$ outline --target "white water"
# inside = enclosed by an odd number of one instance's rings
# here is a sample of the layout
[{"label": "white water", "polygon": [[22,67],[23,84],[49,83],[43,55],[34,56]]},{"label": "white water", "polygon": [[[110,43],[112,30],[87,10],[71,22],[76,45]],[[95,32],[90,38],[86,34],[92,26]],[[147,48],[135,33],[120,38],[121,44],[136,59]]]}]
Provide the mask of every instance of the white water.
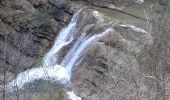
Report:
[{"label": "white water", "polygon": [[[56,81],[55,80],[62,82],[66,82],[70,81],[70,77],[72,68],[75,63],[83,53],[85,53],[87,47],[90,46],[91,43],[97,41],[101,37],[107,34],[112,31],[114,30],[110,28],[106,30],[102,33],[100,34],[96,34],[90,37],[85,33],[78,33],[81,34],[78,40],[75,41],[71,49],[68,52],[61,63],[62,64],[57,64],[57,63],[59,52],[62,48],[70,43],[72,43],[74,38],[76,37],[77,32],[75,32],[79,15],[81,11],[81,10],[74,15],[71,21],[68,26],[69,27],[64,28],[59,34],[53,46],[49,52],[45,55],[42,62],[42,66],[30,69],[18,74],[15,80],[7,84],[7,89],[13,91],[14,87],[21,88],[27,83],[32,82],[38,79],[52,80]],[[80,100],[82,99],[78,97],[77,98],[73,91],[69,92],[67,92],[71,100]]]},{"label": "white water", "polygon": [[146,30],[139,28],[135,27],[134,25],[126,24],[121,24],[120,26],[124,27],[128,27],[137,32],[148,33]]},{"label": "white water", "polygon": [[[73,48],[73,49],[70,50],[63,61],[61,65],[62,66],[66,66],[66,67],[68,70],[69,76],[71,73],[71,71],[72,67],[79,57],[79,55],[80,57],[82,53],[83,55],[83,52],[88,45],[92,42],[98,41],[96,40],[103,36],[107,34],[112,31],[114,30],[110,28],[106,30],[102,33],[101,34],[97,34],[96,36],[96,34],[91,37],[87,39],[86,38],[88,38],[83,36],[85,35],[82,35],[84,38],[83,40],[82,37],[80,38],[81,40],[76,43]],[[69,61],[66,60],[69,59]],[[65,62],[66,61],[68,62]]]},{"label": "white water", "polygon": [[7,85],[7,88],[11,89],[12,88],[15,86],[17,86],[17,88],[21,88],[22,87],[27,83],[31,82],[37,79],[51,79],[56,78],[54,79],[59,80],[63,81],[66,80],[66,82],[69,78],[69,75],[67,73],[67,69],[64,67],[59,66],[61,65],[56,64],[58,55],[60,49],[66,45],[68,45],[73,39],[74,32],[76,25],[79,14],[81,10],[79,10],[73,17],[71,21],[68,26],[68,27],[65,28],[60,32],[58,37],[57,37],[55,42],[53,46],[49,52],[45,55],[43,59],[43,63],[42,66],[30,69],[18,74],[16,79],[11,82]]},{"label": "white water", "polygon": [[143,3],[145,1],[143,0],[135,0],[136,3]]},{"label": "white water", "polygon": [[81,11],[80,9],[73,17],[70,23],[69,23],[68,27],[65,28],[60,31],[62,32],[60,32],[58,37],[57,37],[55,42],[53,46],[50,51],[46,54],[43,60],[43,66],[47,67],[46,66],[50,67],[55,65],[53,64],[56,64],[56,62],[58,58],[57,59],[58,55],[57,54],[62,47],[67,45],[72,42],[74,38],[73,36],[75,32],[74,31],[76,27],[77,21],[79,14]]}]

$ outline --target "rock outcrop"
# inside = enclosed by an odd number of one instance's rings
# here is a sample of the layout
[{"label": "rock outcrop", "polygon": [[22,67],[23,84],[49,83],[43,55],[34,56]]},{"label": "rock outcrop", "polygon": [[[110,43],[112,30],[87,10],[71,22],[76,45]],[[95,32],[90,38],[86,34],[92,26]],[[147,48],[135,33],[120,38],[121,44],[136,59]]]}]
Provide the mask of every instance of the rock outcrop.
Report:
[{"label": "rock outcrop", "polygon": [[[169,100],[170,88],[170,82],[169,78],[170,71],[169,67],[170,59],[170,45],[168,31],[169,33],[169,15],[167,15],[169,8],[160,6],[161,10],[156,10],[153,4],[156,0],[148,0],[143,3],[143,0],[78,0],[80,1],[72,0],[11,0],[13,1],[5,0],[0,0],[0,70],[3,74],[0,77],[0,81],[4,79],[3,75],[9,76],[6,81],[12,79],[11,76],[16,75],[20,72],[30,68],[39,66],[43,55],[46,53],[53,43],[53,41],[60,29],[69,22],[74,12],[81,8],[84,8],[79,17],[76,31],[80,33],[85,33],[90,36],[101,33],[108,29],[113,29],[114,31],[100,38],[98,42],[94,42],[82,53],[81,57],[74,65],[72,70],[71,83],[72,88],[76,94],[82,98],[82,100]],[[63,48],[61,55],[62,56],[66,54],[68,47]],[[166,0],[164,1],[159,0],[159,3],[164,6],[167,6]],[[159,14],[159,17],[151,16],[152,12],[150,11],[155,11],[154,14]],[[164,14],[161,17],[160,14]]]},{"label": "rock outcrop", "polygon": [[1,72],[6,71],[11,72],[16,74],[20,72],[30,68],[39,66],[39,64],[43,56],[51,46],[53,42],[53,41],[57,34],[63,26],[63,25],[67,24],[70,19],[72,16],[73,11],[71,12],[68,11],[70,6],[67,4],[67,0],[57,0],[59,1],[53,0],[11,0],[13,1],[5,0],[1,0],[0,3],[0,64]]},{"label": "rock outcrop", "polygon": [[[112,32],[108,35],[99,40],[99,42],[91,44],[87,49],[87,53],[75,64],[72,72],[72,76],[71,80],[73,89],[79,97],[80,96],[84,100],[153,100],[162,99],[169,100],[169,95],[170,91],[169,84],[170,86],[169,75],[169,60],[170,56],[169,49],[169,37],[168,32],[169,28],[169,14],[165,11],[169,11],[167,7],[163,7],[162,11],[163,15],[160,16],[159,11],[156,11],[159,16],[157,17],[150,15],[149,17],[154,19],[138,21],[133,19],[139,23],[126,22],[127,21],[115,16],[111,16],[111,14],[106,14],[106,12],[97,12],[92,10],[92,12],[88,11],[88,13],[80,15],[81,19],[87,19],[85,20],[81,20],[80,25],[89,26],[94,26],[91,28],[86,28],[88,33],[95,33],[97,34],[102,32],[108,28],[113,28],[116,32]],[[99,13],[105,14],[103,15]],[[129,17],[126,18],[130,19]]]},{"label": "rock outcrop", "polygon": [[[1,7],[0,14],[0,27],[1,25],[0,34],[0,42],[1,46],[0,47],[0,62],[2,63],[0,68],[2,68],[1,71],[5,70],[16,74],[22,71],[30,68],[34,66],[38,66],[40,62],[42,57],[47,51],[53,42],[53,41],[57,34],[63,26],[63,25],[67,24],[71,17],[74,12],[81,8],[81,6],[77,4],[74,0],[68,1],[70,0],[16,0],[10,1],[6,0],[2,0],[1,2],[0,0],[0,9]],[[127,1],[114,1],[116,0],[110,1],[106,1],[102,0],[98,1],[89,0],[88,3],[89,2],[93,4],[98,4],[98,2],[100,2],[99,4],[105,4],[109,3],[122,5],[118,3],[127,3]]]},{"label": "rock outcrop", "polygon": [[146,98],[147,87],[145,86],[144,79],[140,70],[140,66],[138,62],[138,58],[142,52],[143,52],[147,49],[153,44],[153,40],[151,34],[144,30],[136,27],[132,25],[129,25],[117,19],[107,17],[101,14],[97,11],[84,11],[80,17],[81,21],[79,23],[80,30],[78,27],[80,33],[85,31],[91,34],[99,34],[103,32],[108,28],[112,28],[116,31],[110,33],[99,40],[99,42],[91,44],[86,55],[84,55],[84,59],[77,62],[74,67],[72,73],[72,86],[76,93],[85,100],[123,100],[121,99],[129,100],[133,100],[140,99],[147,100]]}]

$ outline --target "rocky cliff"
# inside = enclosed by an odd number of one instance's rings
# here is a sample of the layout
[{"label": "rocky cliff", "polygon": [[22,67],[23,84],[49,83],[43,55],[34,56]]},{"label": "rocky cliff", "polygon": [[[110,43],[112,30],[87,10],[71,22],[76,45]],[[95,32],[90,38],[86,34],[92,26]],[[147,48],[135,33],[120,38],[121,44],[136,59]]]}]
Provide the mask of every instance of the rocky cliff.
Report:
[{"label": "rocky cliff", "polygon": [[153,43],[153,39],[150,33],[143,29],[133,26],[118,19],[112,18],[114,17],[105,16],[97,11],[88,11],[83,13],[82,12],[80,26],[81,27],[80,31],[86,30],[89,34],[94,33],[98,34],[103,32],[109,28],[113,28],[115,32],[111,32],[96,43],[92,44],[89,48],[87,54],[83,57],[84,59],[77,62],[74,67],[72,73],[72,82],[73,90],[75,90],[77,94],[85,100],[124,100],[122,99],[129,100],[133,100],[140,99],[147,100],[146,94],[147,90],[147,86],[145,86],[144,78],[140,69],[141,65],[137,61],[142,59],[139,59],[142,53],[149,49]]},{"label": "rocky cliff", "polygon": [[1,0],[0,3],[0,61],[0,65],[1,71],[5,70],[16,74],[29,68],[38,66],[43,56],[51,46],[55,37],[62,27],[69,21],[72,16],[73,12],[69,11],[69,7],[66,6],[67,1],[65,0],[61,1],[49,0],[11,0],[13,1],[5,0]]},{"label": "rocky cliff", "polygon": [[[160,5],[154,0],[98,0],[15,0],[11,1],[7,0],[0,0],[0,64],[1,72],[13,73],[15,77],[16,74],[32,67],[37,67],[40,63],[44,54],[48,51],[58,33],[70,20],[74,12],[81,8],[83,9],[78,19],[77,33],[85,33],[89,35],[99,34],[110,28],[114,30],[89,46],[81,57],[74,65],[72,70],[71,85],[76,94],[82,98],[82,100],[169,100],[170,88],[170,84],[169,75],[170,71],[169,66],[170,61],[169,44],[169,15],[167,14],[169,11],[169,6],[163,1],[159,1]],[[65,47],[61,56],[61,60],[65,53],[69,47]]]},{"label": "rocky cliff", "polygon": [[[80,25],[82,25],[80,31],[85,30],[89,33],[101,33],[105,30],[109,28],[113,28],[115,32],[111,32],[106,36],[99,40],[99,42],[92,44],[88,49],[86,55],[82,56],[83,60],[81,59],[75,64],[72,73],[72,85],[73,89],[79,97],[80,96],[84,100],[164,100],[162,99],[168,100],[170,91],[169,82],[170,84],[169,77],[169,46],[168,31],[169,29],[168,6],[163,7],[154,3],[154,1],[148,1],[147,3],[139,4],[131,4],[131,6],[124,6],[124,9],[122,10],[115,8],[108,10],[110,8],[98,3],[103,1],[92,2],[98,7],[87,7],[90,11],[85,12],[80,16],[81,20]],[[97,8],[101,6],[105,8]]]}]

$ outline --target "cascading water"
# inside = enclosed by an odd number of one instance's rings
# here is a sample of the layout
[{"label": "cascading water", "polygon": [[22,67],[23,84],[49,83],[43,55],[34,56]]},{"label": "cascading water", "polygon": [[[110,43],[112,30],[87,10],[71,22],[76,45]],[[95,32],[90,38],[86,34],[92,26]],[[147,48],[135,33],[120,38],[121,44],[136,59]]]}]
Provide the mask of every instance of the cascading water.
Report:
[{"label": "cascading water", "polygon": [[76,25],[78,17],[81,11],[80,9],[73,17],[71,21],[67,27],[61,30],[58,37],[57,37],[55,42],[53,46],[49,52],[45,55],[42,62],[42,66],[35,68],[30,69],[23,72],[19,74],[18,74],[17,78],[7,85],[8,88],[13,88],[13,86],[16,86],[18,88],[23,87],[24,84],[30,82],[31,82],[37,79],[43,79],[54,78],[58,80],[68,80],[69,78],[68,74],[67,73],[67,69],[64,67],[59,66],[61,65],[56,64],[58,55],[60,49],[66,45],[68,45],[73,39],[74,32]]},{"label": "cascading water", "polygon": [[[110,32],[110,31],[114,31],[110,28],[108,29],[102,33],[100,34],[95,35],[89,38],[88,37],[87,35],[86,38],[84,34],[82,34],[82,36],[73,47],[68,53],[65,57],[61,65],[62,66],[66,66],[66,67],[68,70],[69,76],[71,73],[71,71],[72,67],[77,60],[81,55],[82,53],[89,44],[93,41],[93,42],[97,40],[98,38],[103,36]],[[68,58],[69,60],[69,61],[67,60]],[[83,39],[81,38],[84,37]]]},{"label": "cascading water", "polygon": [[74,37],[73,37],[75,34],[74,30],[75,30],[77,22],[78,17],[80,12],[82,11],[80,9],[73,17],[71,20],[71,21],[68,26],[68,27],[65,28],[61,30],[61,33],[60,31],[59,35],[56,40],[53,46],[50,51],[46,54],[43,60],[43,66],[46,66],[44,67],[48,66],[50,67],[55,65],[58,58],[57,59],[58,55],[57,54],[61,48],[67,45],[73,41]]},{"label": "cascading water", "polygon": [[[62,82],[69,82],[70,80],[71,70],[73,66],[79,57],[83,54],[85,50],[89,45],[92,42],[96,41],[101,37],[107,34],[112,31],[114,30],[110,28],[106,30],[102,33],[100,34],[96,34],[92,36],[89,36],[85,33],[81,33],[75,32],[79,15],[81,11],[80,9],[73,17],[71,21],[68,26],[61,31],[56,39],[56,40],[53,46],[49,52],[45,55],[42,62],[42,66],[30,69],[18,74],[17,78],[11,82],[7,84],[7,89],[13,91],[14,87],[21,88],[27,83],[32,82],[35,80],[40,79],[51,80],[52,78],[55,82],[55,80]],[[59,59],[59,51],[65,46],[71,44],[69,43],[73,43],[73,45],[66,55],[65,56],[62,61],[61,64],[57,64],[57,60]],[[81,100],[80,98],[75,96],[73,91],[69,92],[67,92],[71,100]],[[75,41],[73,41],[75,38],[77,34],[81,34],[79,38]]]}]

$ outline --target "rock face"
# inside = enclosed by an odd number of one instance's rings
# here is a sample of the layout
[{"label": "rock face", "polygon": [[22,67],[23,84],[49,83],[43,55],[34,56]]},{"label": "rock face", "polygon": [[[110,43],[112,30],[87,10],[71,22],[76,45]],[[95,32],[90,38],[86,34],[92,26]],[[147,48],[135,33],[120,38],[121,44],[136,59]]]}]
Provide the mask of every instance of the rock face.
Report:
[{"label": "rock face", "polygon": [[[53,41],[57,34],[64,25],[68,23],[74,12],[81,8],[84,8],[79,17],[78,23],[77,32],[83,33],[84,32],[91,35],[99,34],[110,28],[115,32],[111,32],[103,37],[97,42],[93,42],[82,54],[84,53],[74,66],[73,68],[71,80],[71,85],[75,93],[82,98],[82,100],[170,100],[170,82],[169,78],[170,70],[169,66],[170,58],[169,25],[170,25],[169,16],[167,13],[169,8],[159,7],[162,8],[163,15],[158,17],[152,16],[156,19],[151,19],[147,14],[154,6],[145,2],[156,1],[154,0],[148,0],[141,4],[144,0],[79,0],[78,2],[75,0],[12,0],[0,0],[0,71],[3,72],[5,71],[7,75],[12,76],[11,73],[15,75],[20,72],[35,66],[38,67],[42,57],[52,45]],[[167,5],[166,0],[159,0],[160,5]],[[62,50],[61,56],[64,55],[69,47],[66,47],[66,50]],[[89,5],[79,5],[79,3],[86,3]],[[10,76],[9,80],[12,79]],[[168,27],[161,27],[166,26]]]},{"label": "rock face", "polygon": [[[82,57],[84,59],[77,62],[74,67],[72,73],[72,86],[75,92],[84,100],[152,100],[164,98],[167,100],[169,99],[168,93],[169,95],[169,77],[168,64],[164,62],[166,58],[170,57],[168,51],[167,53],[168,48],[165,44],[159,41],[165,41],[168,42],[168,36],[162,40],[160,40],[160,35],[158,35],[159,30],[155,31],[156,27],[163,28],[158,25],[157,27],[153,26],[154,28],[150,28],[152,22],[148,25],[146,20],[138,21],[134,19],[133,21],[130,17],[124,17],[132,21],[121,20],[121,15],[120,18],[116,16],[111,16],[111,11],[107,15],[105,11],[96,12],[92,8],[92,12],[88,11],[83,13],[80,17],[81,21],[79,24],[81,28],[79,31],[86,30],[85,32],[98,34],[102,32],[108,28],[113,28],[115,31],[104,37],[96,43],[92,44],[87,50],[87,54]],[[158,49],[160,45],[162,45],[162,49]],[[132,23],[135,20],[138,23]],[[163,82],[166,78],[167,82]],[[160,22],[159,20],[154,23]],[[161,93],[157,93],[158,90]],[[128,10],[124,10],[125,12]],[[105,14],[103,15],[99,13]],[[168,23],[165,25],[169,25]],[[161,58],[161,60],[157,60]],[[161,84],[164,83],[164,85]]]},{"label": "rock face", "polygon": [[[72,72],[72,76],[71,80],[73,89],[78,96],[82,97],[82,100],[158,100],[156,99],[163,100],[161,99],[170,100],[169,92],[170,94],[169,67],[169,60],[170,56],[169,49],[169,37],[168,32],[169,20],[167,12],[167,8],[164,8],[163,15],[156,18],[152,19],[153,22],[148,24],[147,25],[148,21],[138,21],[137,20],[138,24],[131,23],[121,19],[121,18],[114,16],[108,15],[104,12],[90,11],[82,13],[79,19],[85,19],[80,21],[80,26],[93,26],[90,28],[85,28],[86,32],[90,33],[94,33],[98,34],[109,28],[113,28],[115,31],[104,37],[97,42],[92,44],[87,49],[87,55],[82,56],[83,60],[81,59],[75,64]],[[165,21],[167,26],[162,25]],[[138,26],[139,23],[144,24]],[[106,15],[99,14],[101,13]]]},{"label": "rock face", "polygon": [[17,73],[27,69],[35,66],[35,67],[39,66],[39,64],[43,55],[47,52],[48,48],[52,45],[54,39],[64,24],[68,24],[67,23],[70,19],[72,15],[72,12],[68,13],[69,7],[70,6],[66,7],[67,1],[65,0],[57,0],[59,1],[53,0],[11,0],[13,1],[5,0],[1,0],[0,3],[0,64],[1,72],[5,70],[14,73],[18,74]]},{"label": "rock face", "polygon": [[76,93],[85,100],[123,100],[121,99],[130,100],[134,100],[139,99],[147,100],[146,93],[148,88],[145,86],[144,79],[140,70],[140,66],[137,60],[140,54],[150,47],[152,45],[153,41],[151,34],[142,29],[136,27],[131,25],[126,24],[116,19],[113,19],[105,16],[96,11],[89,13],[82,13],[81,18],[80,26],[87,26],[78,31],[86,30],[89,34],[94,33],[98,34],[101,33],[108,28],[113,28],[116,32],[112,32],[101,39],[97,43],[91,44],[86,55],[83,57],[83,61],[78,61],[75,65],[74,69],[72,73],[72,86]]}]

